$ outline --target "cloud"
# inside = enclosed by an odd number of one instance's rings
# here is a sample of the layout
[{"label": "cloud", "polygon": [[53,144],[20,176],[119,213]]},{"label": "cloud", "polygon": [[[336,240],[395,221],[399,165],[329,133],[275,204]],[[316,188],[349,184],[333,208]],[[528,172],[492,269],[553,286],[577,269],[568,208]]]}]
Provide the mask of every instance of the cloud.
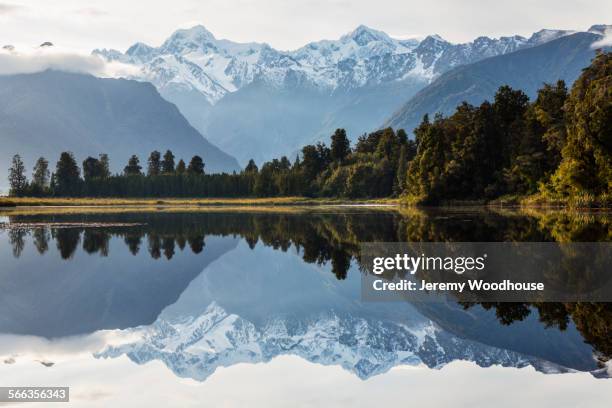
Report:
[{"label": "cloud", "polygon": [[141,334],[137,331],[127,333],[120,330],[103,330],[85,335],[79,335],[53,339],[47,339],[42,337],[26,335],[0,334],[0,363],[13,364],[25,361],[50,361],[54,362],[63,361],[82,355],[90,356],[94,353],[111,346],[115,347],[133,342],[140,338]]},{"label": "cloud", "polygon": [[23,6],[11,4],[4,3],[0,3],[0,15],[12,13],[17,11],[23,8]]},{"label": "cloud", "polygon": [[591,47],[595,49],[597,48],[608,47],[612,47],[612,28],[607,28],[604,33],[602,39],[599,40],[593,43]]},{"label": "cloud", "polygon": [[110,14],[106,11],[97,8],[91,7],[87,7],[89,8],[83,8],[76,10],[77,15],[78,14],[83,15],[91,17],[103,17],[108,15]]},{"label": "cloud", "polygon": [[128,77],[137,73],[138,69],[136,66],[115,61],[109,62],[96,55],[91,55],[59,50],[54,47],[43,47],[25,53],[7,49],[0,51],[0,75],[26,74],[40,72],[50,69],[54,70],[77,73],[84,73],[102,77]]}]

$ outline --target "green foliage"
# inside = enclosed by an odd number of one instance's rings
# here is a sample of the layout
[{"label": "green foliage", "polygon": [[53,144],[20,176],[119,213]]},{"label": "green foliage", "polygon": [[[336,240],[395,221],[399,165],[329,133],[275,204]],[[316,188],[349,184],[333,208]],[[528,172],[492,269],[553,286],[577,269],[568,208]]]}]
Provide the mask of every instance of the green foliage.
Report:
[{"label": "green foliage", "polygon": [[244,170],[247,173],[251,174],[255,174],[259,171],[257,166],[253,159],[250,159],[248,163]]},{"label": "green foliage", "polygon": [[83,176],[85,181],[89,181],[95,178],[101,178],[105,176],[105,170],[103,165],[99,159],[91,158],[93,157],[89,157],[85,160],[84,160],[82,165],[83,171]]},{"label": "green foliage", "polygon": [[32,179],[32,187],[42,192],[49,187],[50,178],[49,163],[44,157],[40,157],[35,164]]},{"label": "green foliage", "polygon": [[72,195],[80,193],[81,185],[80,170],[72,153],[70,152],[62,152],[56,166],[56,170],[54,174],[54,192],[58,195]]},{"label": "green foliage", "polygon": [[[609,196],[612,177],[612,58],[609,53],[600,53],[575,83],[569,96],[564,82],[560,81],[553,85],[545,84],[531,105],[524,93],[506,86],[500,87],[492,104],[487,102],[476,108],[464,102],[450,117],[436,116],[432,123],[427,116],[415,131],[415,137],[418,148],[416,155],[409,163],[405,191],[408,201],[435,204],[443,201],[462,200],[491,199],[510,194],[519,195],[533,194],[537,192],[570,198],[590,194],[594,196]],[[369,141],[363,138],[364,145]]]},{"label": "green foliage", "polygon": [[139,159],[136,155],[132,155],[129,160],[127,166],[125,166],[124,171],[125,176],[142,176],[142,171],[141,173],[142,168],[139,163],[140,163]]},{"label": "green foliage", "polygon": [[[189,174],[198,175],[203,175],[204,171],[205,165],[202,158],[201,157],[196,155],[191,160],[187,169],[187,170]],[[184,167],[184,162],[183,165]]]},{"label": "green foliage", "polygon": [[[180,159],[176,167],[175,173],[180,175],[185,173],[187,171],[186,166],[186,165],[183,159]],[[202,172],[203,170],[203,162],[202,164]]]},{"label": "green foliage", "polygon": [[104,153],[103,153],[99,155],[99,159],[101,168],[101,178],[106,178],[110,177],[111,173],[110,172],[110,163],[108,155]]},{"label": "green foliage", "polygon": [[558,169],[552,177],[553,190],[563,196],[570,196],[585,192],[597,195],[610,193],[612,181],[612,53],[599,53],[589,67],[585,69],[574,85],[564,106],[567,124],[567,140],[561,152],[562,159]]},{"label": "green foliage", "polygon": [[161,163],[161,173],[164,174],[170,174],[174,173],[175,169],[174,154],[169,150],[167,150],[165,154]]},{"label": "green foliage", "polygon": [[150,176],[156,176],[160,174],[161,172],[161,155],[159,151],[153,151],[150,155],[148,161],[147,175]]},{"label": "green foliage", "polygon": [[370,196],[372,186],[375,185],[376,178],[375,177],[375,165],[371,162],[359,162],[349,168],[346,180],[346,196],[353,198]]},{"label": "green foliage", "polygon": [[17,154],[12,157],[12,164],[9,170],[9,174],[8,178],[10,187],[10,194],[16,196],[24,195],[23,194],[26,190],[28,185],[27,178],[25,174],[25,166],[22,160],[20,155]]},{"label": "green foliage", "polygon": [[350,146],[350,142],[347,137],[345,129],[337,129],[331,137],[331,145],[330,152],[331,160],[340,162],[344,161],[351,151]]}]

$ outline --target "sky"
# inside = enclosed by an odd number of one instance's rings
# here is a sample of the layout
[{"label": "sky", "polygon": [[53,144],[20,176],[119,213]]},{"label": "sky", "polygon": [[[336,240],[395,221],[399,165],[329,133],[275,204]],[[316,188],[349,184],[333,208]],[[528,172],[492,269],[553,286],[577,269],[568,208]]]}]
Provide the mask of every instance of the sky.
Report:
[{"label": "sky", "polygon": [[481,0],[349,0],[176,0],[170,1],[111,0],[0,0],[0,45],[10,44],[20,47],[33,47],[47,40],[67,49],[88,52],[95,48],[114,48],[122,51],[137,41],[159,46],[175,29],[202,24],[218,37],[241,42],[265,42],[280,50],[295,49],[311,41],[338,38],[361,24],[384,31],[396,38],[420,37],[435,33],[452,42],[467,42],[482,34],[493,37],[517,34],[526,36],[542,28],[554,28],[584,30],[596,23],[612,23],[612,1],[600,0],[523,0],[503,1]]}]

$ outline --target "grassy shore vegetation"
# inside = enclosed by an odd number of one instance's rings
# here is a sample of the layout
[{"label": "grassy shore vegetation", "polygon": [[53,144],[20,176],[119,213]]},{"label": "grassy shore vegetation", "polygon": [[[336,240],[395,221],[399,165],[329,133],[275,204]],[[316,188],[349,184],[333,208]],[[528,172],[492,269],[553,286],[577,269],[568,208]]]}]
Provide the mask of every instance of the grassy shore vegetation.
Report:
[{"label": "grassy shore vegetation", "polygon": [[[451,116],[436,115],[431,121],[427,114],[415,131],[415,141],[409,140],[405,130],[383,129],[360,137],[353,148],[343,128],[332,134],[330,147],[323,143],[305,146],[293,162],[284,157],[264,163],[260,168],[251,160],[242,172],[231,174],[205,174],[205,164],[199,156],[193,156],[187,165],[181,158],[177,164],[171,151],[150,153],[144,170],[138,156],[132,155],[122,174],[111,175],[108,155],[86,158],[80,167],[70,152],[62,153],[52,174],[46,158],[40,158],[35,165],[31,181],[27,179],[25,166],[19,155],[14,156],[9,177],[12,197],[40,197],[29,201],[5,200],[5,204],[55,205],[48,197],[71,197],[76,199],[60,201],[70,205],[121,205],[122,197],[145,198],[180,205],[178,198],[205,198],[216,204],[223,204],[232,197],[234,204],[249,204],[250,200],[267,199],[271,205],[286,203],[301,204],[323,203],[331,199],[370,199],[401,198],[404,203],[438,205],[446,203],[492,203],[521,205],[587,207],[610,207],[612,203],[612,53],[598,52],[591,65],[584,70],[569,92],[563,81],[543,85],[533,103],[523,91],[501,86],[492,103],[485,101],[478,107],[463,102]],[[128,200],[127,205],[149,205],[150,201]]]},{"label": "grassy shore vegetation", "polygon": [[175,198],[125,198],[59,197],[0,197],[0,207],[31,207],[44,206],[65,207],[88,206],[115,207],[199,207],[230,206],[243,207],[247,206],[258,207],[296,206],[349,205],[394,205],[399,203],[399,199],[389,198],[353,200],[338,198],[279,197],[229,198],[191,198],[187,199]]}]

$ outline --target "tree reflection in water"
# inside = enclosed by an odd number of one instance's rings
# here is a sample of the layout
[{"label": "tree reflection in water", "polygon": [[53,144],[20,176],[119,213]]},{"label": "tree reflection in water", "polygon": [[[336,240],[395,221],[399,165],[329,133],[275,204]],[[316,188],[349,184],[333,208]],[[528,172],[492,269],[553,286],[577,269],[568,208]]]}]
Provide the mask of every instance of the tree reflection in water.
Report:
[{"label": "tree reflection in water", "polygon": [[[138,254],[145,242],[148,253],[154,259],[173,259],[177,250],[182,251],[187,247],[196,255],[205,250],[207,236],[241,236],[251,249],[260,244],[284,251],[294,248],[306,263],[331,264],[331,270],[339,280],[345,279],[352,262],[359,262],[359,246],[361,242],[466,242],[503,241],[532,242],[552,241],[563,242],[591,242],[612,240],[609,215],[565,212],[512,211],[410,210],[397,211],[360,211],[324,212],[312,211],[284,212],[255,212],[113,213],[91,215],[65,214],[53,215],[53,222],[83,222],[81,227],[59,228],[39,226],[35,228],[19,227],[9,228],[8,237],[14,257],[20,257],[24,250],[26,237],[31,234],[33,244],[40,255],[49,251],[49,241],[53,240],[62,259],[72,259],[82,241],[82,250],[88,254],[110,255],[109,243],[113,237],[120,238],[134,256]],[[477,305],[465,303],[464,308],[479,307],[494,310],[500,323],[507,325],[523,320],[536,310],[543,325],[565,330],[572,321],[587,343],[593,346],[597,357],[602,364],[612,357],[612,305],[608,303],[481,303]],[[49,217],[41,215],[10,216],[10,225],[39,225],[49,221]],[[85,224],[94,220],[98,224],[107,222],[110,226],[90,228]],[[138,224],[130,227],[111,225],[126,222]]]}]

